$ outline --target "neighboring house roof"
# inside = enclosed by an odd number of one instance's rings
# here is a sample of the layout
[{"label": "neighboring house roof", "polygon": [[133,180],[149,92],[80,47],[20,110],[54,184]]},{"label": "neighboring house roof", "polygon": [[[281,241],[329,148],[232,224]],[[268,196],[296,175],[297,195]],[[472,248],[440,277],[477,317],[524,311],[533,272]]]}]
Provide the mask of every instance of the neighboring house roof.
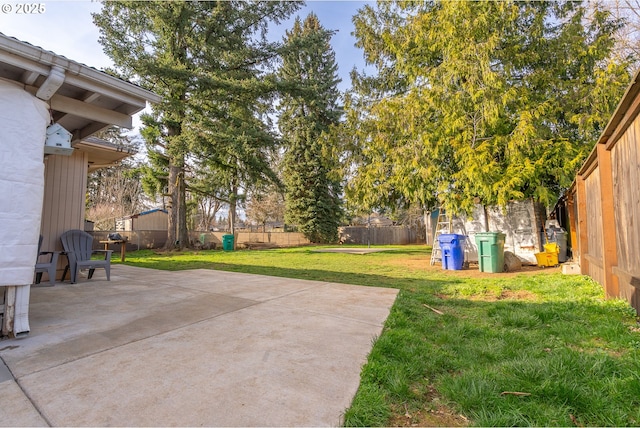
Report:
[{"label": "neighboring house roof", "polygon": [[0,77],[15,82],[37,97],[49,103],[53,120],[73,134],[72,142],[73,146],[100,130],[112,125],[128,128],[132,128],[132,116],[146,107],[146,102],[159,103],[161,97],[136,85],[30,44],[0,33]]},{"label": "neighboring house roof", "polygon": [[145,215],[147,215],[156,212],[161,212],[167,214],[168,214],[168,211],[164,209],[156,208],[158,209],[154,209],[142,212],[136,215],[140,216]]},{"label": "neighboring house roof", "polygon": [[168,211],[164,209],[156,208],[157,209],[153,209],[135,214],[125,216],[121,218],[122,220],[127,219],[135,218],[157,212],[161,212],[168,215]]}]

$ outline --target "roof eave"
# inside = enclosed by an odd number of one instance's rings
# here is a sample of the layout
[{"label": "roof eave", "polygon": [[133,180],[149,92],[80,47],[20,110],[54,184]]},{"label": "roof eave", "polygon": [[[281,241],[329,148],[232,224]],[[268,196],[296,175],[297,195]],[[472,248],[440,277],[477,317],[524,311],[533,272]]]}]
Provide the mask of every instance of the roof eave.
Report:
[{"label": "roof eave", "polygon": [[65,80],[72,84],[80,82],[80,86],[95,85],[118,92],[120,96],[137,97],[137,104],[141,111],[146,106],[145,101],[156,103],[161,101],[162,97],[148,90],[67,58],[18,40],[0,33],[0,59],[13,64],[22,66],[31,71],[46,75],[52,66],[61,67],[66,72]]}]

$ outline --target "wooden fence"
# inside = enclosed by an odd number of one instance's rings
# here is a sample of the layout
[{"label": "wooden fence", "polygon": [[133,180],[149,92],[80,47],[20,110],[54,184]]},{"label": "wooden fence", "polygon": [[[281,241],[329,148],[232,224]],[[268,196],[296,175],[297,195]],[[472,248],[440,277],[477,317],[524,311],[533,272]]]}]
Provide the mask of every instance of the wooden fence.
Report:
[{"label": "wooden fence", "polygon": [[377,227],[357,226],[339,227],[340,242],[344,244],[363,244],[365,245],[369,243],[373,245],[400,245],[420,243],[424,243],[424,233],[422,230],[418,232],[414,229],[404,226],[391,226]]},{"label": "wooden fence", "polygon": [[639,72],[634,80],[587,160],[580,170],[573,185],[565,194],[559,205],[567,214],[570,227],[574,259],[579,261],[582,273],[590,276],[604,287],[607,296],[626,299],[640,314],[640,191],[640,93]]},{"label": "wooden fence", "polygon": [[[310,243],[301,233],[287,232],[247,232],[241,231],[235,233],[234,239],[236,248],[250,248],[287,247],[306,245]],[[97,231],[88,232],[94,236],[94,248],[98,249],[102,247],[99,241],[107,240],[108,233],[118,233],[127,240],[126,247],[127,251],[143,249],[158,249],[165,246],[167,238],[167,231]],[[195,231],[190,233],[190,241],[200,248],[207,249],[222,248],[222,236],[228,234],[227,232],[201,232]],[[115,244],[110,248],[116,251],[120,250],[119,244]]]}]

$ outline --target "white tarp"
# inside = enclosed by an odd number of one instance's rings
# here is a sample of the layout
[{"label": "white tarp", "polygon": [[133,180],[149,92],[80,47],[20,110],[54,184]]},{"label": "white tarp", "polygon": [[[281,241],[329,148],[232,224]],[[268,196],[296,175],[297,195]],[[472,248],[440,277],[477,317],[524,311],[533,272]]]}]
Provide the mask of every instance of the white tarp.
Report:
[{"label": "white tarp", "polygon": [[43,154],[46,131],[50,118],[47,104],[36,98],[14,83],[0,79],[0,273],[0,286],[13,286],[28,285],[33,282],[34,266],[36,261],[44,192],[44,173]]}]

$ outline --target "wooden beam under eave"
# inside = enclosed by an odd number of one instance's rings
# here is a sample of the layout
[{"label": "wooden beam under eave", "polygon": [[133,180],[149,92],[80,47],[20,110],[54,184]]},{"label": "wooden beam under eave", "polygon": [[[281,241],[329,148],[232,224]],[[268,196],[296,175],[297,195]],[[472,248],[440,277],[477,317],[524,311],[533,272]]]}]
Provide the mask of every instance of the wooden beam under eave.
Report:
[{"label": "wooden beam under eave", "polygon": [[21,79],[22,83],[29,86],[34,84],[37,79],[40,75],[39,73],[32,71],[27,70],[23,72]]},{"label": "wooden beam under eave", "polygon": [[94,101],[95,101],[101,97],[101,94],[94,92],[89,92],[83,99],[83,101],[87,103],[91,103]]},{"label": "wooden beam under eave", "polygon": [[104,129],[106,129],[111,125],[103,123],[95,122],[88,125],[74,133],[72,140],[72,144],[76,142],[84,139]]},{"label": "wooden beam under eave", "polygon": [[115,125],[126,128],[132,128],[132,120],[131,116],[106,109],[81,101],[56,94],[50,100],[50,105],[51,109],[78,116],[98,122]]},{"label": "wooden beam under eave", "polygon": [[619,288],[618,277],[614,274],[613,270],[617,265],[616,228],[614,200],[614,192],[611,153],[604,144],[597,144],[599,172],[600,176],[600,188],[602,208],[603,264],[605,282],[604,286],[608,297],[619,297]]}]

